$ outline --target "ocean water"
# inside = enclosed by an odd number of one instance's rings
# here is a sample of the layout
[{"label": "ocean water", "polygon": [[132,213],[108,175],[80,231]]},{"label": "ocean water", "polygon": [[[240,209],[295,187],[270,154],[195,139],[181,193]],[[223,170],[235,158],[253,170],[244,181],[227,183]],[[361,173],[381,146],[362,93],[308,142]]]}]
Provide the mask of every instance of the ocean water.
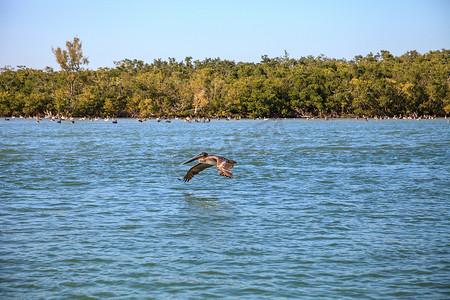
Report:
[{"label": "ocean water", "polygon": [[[16,119],[0,122],[0,299],[190,299],[213,298],[273,299],[356,298],[392,299],[450,299],[450,126],[445,119],[429,120],[389,120],[364,122],[360,120],[243,120],[237,121],[213,120],[209,123],[185,123],[177,119],[168,124],[150,120],[140,123],[133,119],[119,119],[118,124],[101,121],[51,122],[45,119],[38,124],[33,120]],[[202,151],[236,160],[233,179],[220,176],[215,168],[206,169],[187,183],[180,181],[191,165],[179,164]]]}]

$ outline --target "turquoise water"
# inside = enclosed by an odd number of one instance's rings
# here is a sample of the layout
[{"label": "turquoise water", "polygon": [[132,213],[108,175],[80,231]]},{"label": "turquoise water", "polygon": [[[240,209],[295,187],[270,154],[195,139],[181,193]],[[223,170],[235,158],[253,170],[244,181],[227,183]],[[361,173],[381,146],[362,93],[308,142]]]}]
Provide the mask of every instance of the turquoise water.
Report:
[{"label": "turquoise water", "polygon": [[[185,123],[176,119],[169,124],[151,120],[141,123],[128,119],[119,119],[118,125],[102,121],[55,122],[14,119],[5,122],[2,118],[0,125],[0,293],[1,299],[20,298],[62,299],[147,298],[151,299],[190,298],[308,299],[313,298],[402,298],[435,299],[450,298],[450,152],[450,125],[444,120],[394,120],[372,121],[350,120],[212,121],[208,123]],[[180,181],[190,165],[179,165],[201,151],[221,155],[238,162],[233,169],[234,180],[220,176],[215,168],[205,170],[187,183]]]}]

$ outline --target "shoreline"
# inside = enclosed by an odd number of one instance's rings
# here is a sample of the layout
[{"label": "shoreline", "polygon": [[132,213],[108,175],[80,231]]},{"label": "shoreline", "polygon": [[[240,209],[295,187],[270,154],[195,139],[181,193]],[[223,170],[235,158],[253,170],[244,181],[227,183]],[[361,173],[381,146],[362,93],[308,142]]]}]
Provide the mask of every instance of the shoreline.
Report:
[{"label": "shoreline", "polygon": [[33,119],[39,122],[42,120],[46,119],[50,121],[66,121],[70,122],[79,121],[109,121],[116,122],[121,119],[131,120],[135,120],[140,122],[153,121],[169,123],[173,120],[179,120],[190,123],[207,123],[213,120],[216,121],[237,121],[241,120],[248,121],[252,120],[259,121],[301,120],[321,120],[325,121],[332,120],[356,120],[367,121],[371,120],[375,121],[388,120],[434,120],[439,119],[450,120],[447,116],[428,116],[414,117],[410,116],[396,117],[398,116],[390,117],[369,116],[365,117],[357,116],[323,117],[315,116],[309,117],[305,116],[299,117],[268,117],[264,118],[240,117],[201,117],[197,118],[172,116],[170,117],[148,117],[144,118],[140,117],[68,117],[62,116],[58,117],[54,116],[50,117],[28,116],[0,116],[0,119],[4,121],[8,121],[16,119]]}]

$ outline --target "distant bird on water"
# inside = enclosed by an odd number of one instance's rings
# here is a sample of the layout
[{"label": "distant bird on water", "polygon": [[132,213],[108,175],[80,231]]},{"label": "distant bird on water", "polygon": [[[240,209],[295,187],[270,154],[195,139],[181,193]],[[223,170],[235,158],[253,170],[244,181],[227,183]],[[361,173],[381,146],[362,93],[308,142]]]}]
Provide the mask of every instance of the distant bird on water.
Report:
[{"label": "distant bird on water", "polygon": [[201,152],[201,153],[188,160],[181,164],[182,165],[189,163],[198,159],[199,163],[198,163],[189,169],[183,179],[184,182],[189,182],[194,176],[202,171],[207,168],[214,166],[218,169],[220,175],[228,177],[233,179],[233,174],[230,172],[236,162],[220,156],[214,155],[209,155],[205,152]]}]

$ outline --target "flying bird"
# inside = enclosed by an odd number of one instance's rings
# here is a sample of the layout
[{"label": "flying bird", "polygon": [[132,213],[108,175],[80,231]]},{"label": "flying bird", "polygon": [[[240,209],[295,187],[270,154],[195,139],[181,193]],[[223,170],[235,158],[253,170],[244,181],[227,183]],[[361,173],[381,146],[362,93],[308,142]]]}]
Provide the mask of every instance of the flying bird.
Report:
[{"label": "flying bird", "polygon": [[184,182],[189,182],[194,176],[202,171],[207,168],[214,166],[218,169],[220,175],[228,177],[233,179],[233,174],[230,172],[236,162],[220,156],[214,155],[209,155],[205,152],[201,152],[201,153],[188,160],[181,164],[182,165],[189,163],[198,159],[199,163],[198,163],[189,169],[183,179]]}]

